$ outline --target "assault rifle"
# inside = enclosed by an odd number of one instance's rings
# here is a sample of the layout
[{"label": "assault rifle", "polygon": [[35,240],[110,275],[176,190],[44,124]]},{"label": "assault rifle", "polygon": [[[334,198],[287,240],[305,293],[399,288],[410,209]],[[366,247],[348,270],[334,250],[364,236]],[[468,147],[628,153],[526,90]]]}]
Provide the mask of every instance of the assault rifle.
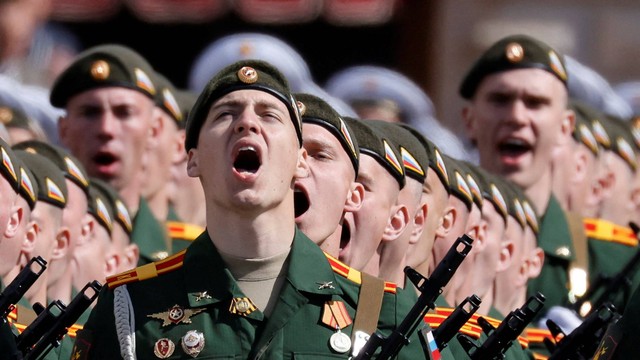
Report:
[{"label": "assault rifle", "polygon": [[89,283],[73,298],[68,306],[59,300],[53,301],[46,309],[41,305],[34,306],[34,310],[38,313],[38,317],[18,336],[17,343],[18,350],[22,352],[25,360],[39,359],[44,357],[53,348],[59,346],[62,339],[68,330],[87,309],[97,297],[102,287],[101,283],[94,281]]},{"label": "assault rifle", "polygon": [[468,337],[462,334],[457,336],[461,344],[465,349],[467,353],[472,360],[480,360],[503,359],[506,351],[544,306],[545,298],[540,292],[535,295],[530,297],[522,307],[510,312],[497,328],[490,324],[487,320],[482,317],[478,317],[478,323],[488,338],[484,341],[482,345],[478,346]]},{"label": "assault rifle", "polygon": [[[640,249],[637,249],[634,255],[625,265],[622,270],[613,276],[609,275],[600,274],[594,282],[590,286],[588,290],[584,295],[577,299],[575,303],[571,304],[570,308],[580,315],[584,302],[591,301],[591,309],[598,309],[603,305],[613,299],[613,297],[621,291],[624,293],[623,301],[628,300],[631,290],[631,279],[637,270],[638,265],[640,265]],[[637,237],[640,228],[635,223],[628,223]],[[590,300],[598,293],[600,294],[592,301]],[[626,304],[623,302],[621,312]],[[582,315],[587,316],[590,311]]]},{"label": "assault rifle", "polygon": [[456,309],[444,320],[440,326],[433,331],[434,338],[439,350],[442,350],[447,347],[448,342],[457,334],[459,330],[472,316],[480,306],[481,300],[476,294],[466,298],[466,299],[456,307]]},{"label": "assault rifle", "polygon": [[424,317],[428,310],[435,307],[435,301],[467,255],[471,249],[473,240],[470,236],[464,235],[459,237],[449,250],[446,255],[434,270],[432,274],[428,279],[410,267],[405,267],[404,272],[421,293],[417,301],[398,327],[386,338],[377,331],[370,336],[364,347],[354,354],[354,360],[372,359],[377,348],[381,348],[381,352],[375,359],[389,359],[397,355],[401,348],[409,343],[409,339],[418,326],[424,322]]},{"label": "assault rifle", "polygon": [[[46,269],[47,262],[42,257],[38,256],[31,259],[12,282],[4,289],[0,295],[0,317],[2,322],[6,322],[6,318],[11,311],[15,308],[15,304],[23,297],[26,292]],[[33,270],[34,265],[40,266],[36,271]]]},{"label": "assault rifle", "polygon": [[582,360],[591,359],[609,324],[619,316],[616,312],[614,306],[609,303],[605,303],[587,317],[580,326],[567,335],[551,320],[547,320],[547,325],[555,340],[562,334],[562,338],[555,344],[546,337],[544,340],[545,345],[551,353],[549,360]]}]

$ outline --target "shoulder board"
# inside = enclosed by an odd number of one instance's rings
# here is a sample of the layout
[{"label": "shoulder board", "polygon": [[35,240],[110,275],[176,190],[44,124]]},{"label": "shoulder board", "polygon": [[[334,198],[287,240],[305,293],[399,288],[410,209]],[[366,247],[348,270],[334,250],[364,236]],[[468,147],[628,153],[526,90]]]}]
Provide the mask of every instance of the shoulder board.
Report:
[{"label": "shoulder board", "polygon": [[612,237],[611,241],[621,244],[633,247],[638,247],[638,240],[635,234],[631,228],[624,226],[614,225]]},{"label": "shoulder board", "polygon": [[548,360],[549,358],[548,356],[541,354],[538,353],[534,351],[532,351],[533,359],[536,360]]},{"label": "shoulder board", "polygon": [[[448,316],[453,309],[445,308],[444,309],[452,310],[443,312],[439,311],[442,308],[436,308],[436,312],[430,312],[425,315],[424,320],[430,327],[434,329],[438,328],[441,324]],[[459,330],[458,332],[469,336],[474,339],[479,339],[483,330],[475,323],[470,322],[472,321],[467,321]]]},{"label": "shoulder board", "polygon": [[162,260],[144,265],[131,270],[126,271],[122,273],[114,275],[106,279],[108,287],[112,289],[118,286],[131,283],[145,280],[172,271],[181,267],[183,263],[184,257],[186,250],[177,253]]},{"label": "shoulder board", "polygon": [[[328,260],[334,272],[338,274],[359,285],[362,283],[361,276],[361,272],[352,268],[330,255],[325,252],[324,253]],[[397,290],[397,285],[394,283],[385,281],[384,292],[396,294]]]},{"label": "shoulder board", "polygon": [[167,229],[168,235],[171,239],[179,239],[193,241],[206,229],[198,225],[174,221],[167,221],[165,224]]},{"label": "shoulder board", "polygon": [[525,330],[526,336],[529,340],[530,343],[543,343],[545,338],[547,338],[553,341],[555,341],[554,337],[553,336],[550,331],[546,329],[534,328],[528,328]]},{"label": "shoulder board", "polygon": [[635,234],[631,228],[624,226],[618,225],[612,222],[600,219],[585,219],[584,222],[586,235],[591,239],[616,243],[623,245],[634,247],[638,246],[638,240]]}]

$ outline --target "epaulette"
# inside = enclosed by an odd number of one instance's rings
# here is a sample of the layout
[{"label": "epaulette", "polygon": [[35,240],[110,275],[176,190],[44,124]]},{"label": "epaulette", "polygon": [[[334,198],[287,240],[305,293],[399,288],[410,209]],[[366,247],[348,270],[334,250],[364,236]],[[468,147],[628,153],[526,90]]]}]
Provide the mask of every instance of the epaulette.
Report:
[{"label": "epaulette", "polygon": [[179,268],[182,266],[186,249],[157,262],[153,262],[109,277],[106,280],[108,287],[112,289],[121,285],[132,283],[156,277],[159,275],[164,274]]},{"label": "epaulette", "polygon": [[205,229],[205,228],[198,225],[185,223],[176,221],[167,221],[166,224],[168,235],[171,239],[179,239],[191,241],[195,240]]},{"label": "epaulette", "polygon": [[595,240],[607,241],[633,247],[638,246],[638,240],[635,234],[631,228],[615,224],[612,222],[601,219],[589,218],[584,220],[585,232],[588,237]]},{"label": "epaulette", "polygon": [[[334,272],[338,274],[359,285],[362,283],[362,277],[361,272],[352,268],[330,255],[325,252],[325,256],[326,256]],[[389,293],[396,294],[397,290],[397,285],[394,283],[385,281],[384,292]]]},{"label": "epaulette", "polygon": [[546,329],[536,328],[526,328],[525,330],[527,339],[529,340],[529,345],[536,345],[531,350],[534,360],[547,360],[549,356],[542,354],[538,353],[535,349],[540,347],[545,348],[544,343],[544,339],[547,338],[552,341],[555,342],[554,338],[550,331]]},{"label": "epaulette", "polygon": [[21,334],[28,325],[29,324],[22,324],[18,322],[18,308],[16,305],[9,314],[8,313],[7,320],[8,322],[17,329],[20,334]]},{"label": "epaulette", "polygon": [[534,351],[532,351],[533,359],[536,360],[548,360],[549,358],[548,356],[540,354]]}]

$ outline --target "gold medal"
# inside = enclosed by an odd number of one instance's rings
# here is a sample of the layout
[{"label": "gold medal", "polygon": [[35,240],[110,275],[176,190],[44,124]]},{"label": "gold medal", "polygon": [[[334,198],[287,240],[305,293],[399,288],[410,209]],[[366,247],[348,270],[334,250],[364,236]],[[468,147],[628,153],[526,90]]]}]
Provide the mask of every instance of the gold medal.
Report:
[{"label": "gold medal", "polygon": [[204,347],[205,343],[205,339],[203,333],[195,330],[190,330],[182,337],[181,341],[181,345],[185,353],[189,355],[194,358],[197,357]]},{"label": "gold medal", "polygon": [[173,353],[175,349],[175,344],[171,340],[166,338],[162,338],[157,341],[154,346],[154,353],[158,358],[163,359],[169,358]]}]

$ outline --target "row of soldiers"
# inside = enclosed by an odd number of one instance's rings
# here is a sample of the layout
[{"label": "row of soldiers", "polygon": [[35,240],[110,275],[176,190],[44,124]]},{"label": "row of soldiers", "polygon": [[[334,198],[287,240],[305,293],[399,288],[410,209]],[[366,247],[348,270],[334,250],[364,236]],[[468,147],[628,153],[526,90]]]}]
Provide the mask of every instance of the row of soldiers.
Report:
[{"label": "row of soldiers", "polygon": [[[133,50],[116,45],[99,46],[85,52],[58,78],[51,92],[51,103],[67,111],[59,121],[59,137],[68,150],[33,141],[15,144],[16,153],[41,154],[57,165],[57,175],[69,180],[55,183],[52,175],[45,175],[36,201],[60,207],[59,231],[37,236],[36,245],[55,238],[55,243],[41,253],[22,251],[12,265],[14,277],[30,256],[42,254],[51,264],[38,295],[26,298],[32,303],[58,299],[67,302],[89,279],[107,280],[97,305],[75,342],[72,358],[161,358],[218,355],[258,358],[312,356],[356,357],[376,328],[385,337],[394,333],[426,288],[406,278],[405,265],[426,276],[433,275],[464,233],[473,241],[474,246],[446,286],[433,311],[420,320],[420,328],[437,330],[453,309],[475,294],[482,299],[476,313],[496,328],[531,296],[547,308],[574,303],[597,274],[614,275],[632,255],[638,239],[626,224],[633,219],[637,145],[629,124],[604,116],[586,105],[569,101],[566,88],[567,74],[561,55],[542,42],[526,36],[512,36],[495,43],[471,68],[459,91],[468,102],[462,114],[469,138],[478,147],[480,167],[445,155],[426,135],[407,125],[343,117],[320,97],[292,92],[283,74],[266,62],[248,60],[235,63],[215,74],[197,99],[175,89]],[[479,316],[473,316],[458,331],[466,336],[432,344],[426,330],[406,334],[411,340],[398,357],[482,358],[487,336]],[[544,358],[543,338],[558,340],[549,330],[531,329],[505,350],[507,358]],[[31,171],[38,185],[37,170],[4,144],[3,151],[15,171],[6,171],[7,193],[20,198],[15,164]],[[23,209],[6,215],[8,229],[28,218]],[[614,301],[622,314],[634,287],[635,282]],[[71,280],[65,288],[53,286],[55,274]],[[91,273],[80,263],[100,264],[103,272]],[[82,245],[99,238],[99,227],[106,229],[105,242]],[[176,222],[178,208],[192,225]],[[94,186],[104,189],[100,203],[92,193]],[[125,242],[116,240],[116,227],[127,235]],[[69,358],[64,346],[54,356]],[[55,272],[55,262],[67,267]],[[201,185],[184,178],[199,178]]]}]

